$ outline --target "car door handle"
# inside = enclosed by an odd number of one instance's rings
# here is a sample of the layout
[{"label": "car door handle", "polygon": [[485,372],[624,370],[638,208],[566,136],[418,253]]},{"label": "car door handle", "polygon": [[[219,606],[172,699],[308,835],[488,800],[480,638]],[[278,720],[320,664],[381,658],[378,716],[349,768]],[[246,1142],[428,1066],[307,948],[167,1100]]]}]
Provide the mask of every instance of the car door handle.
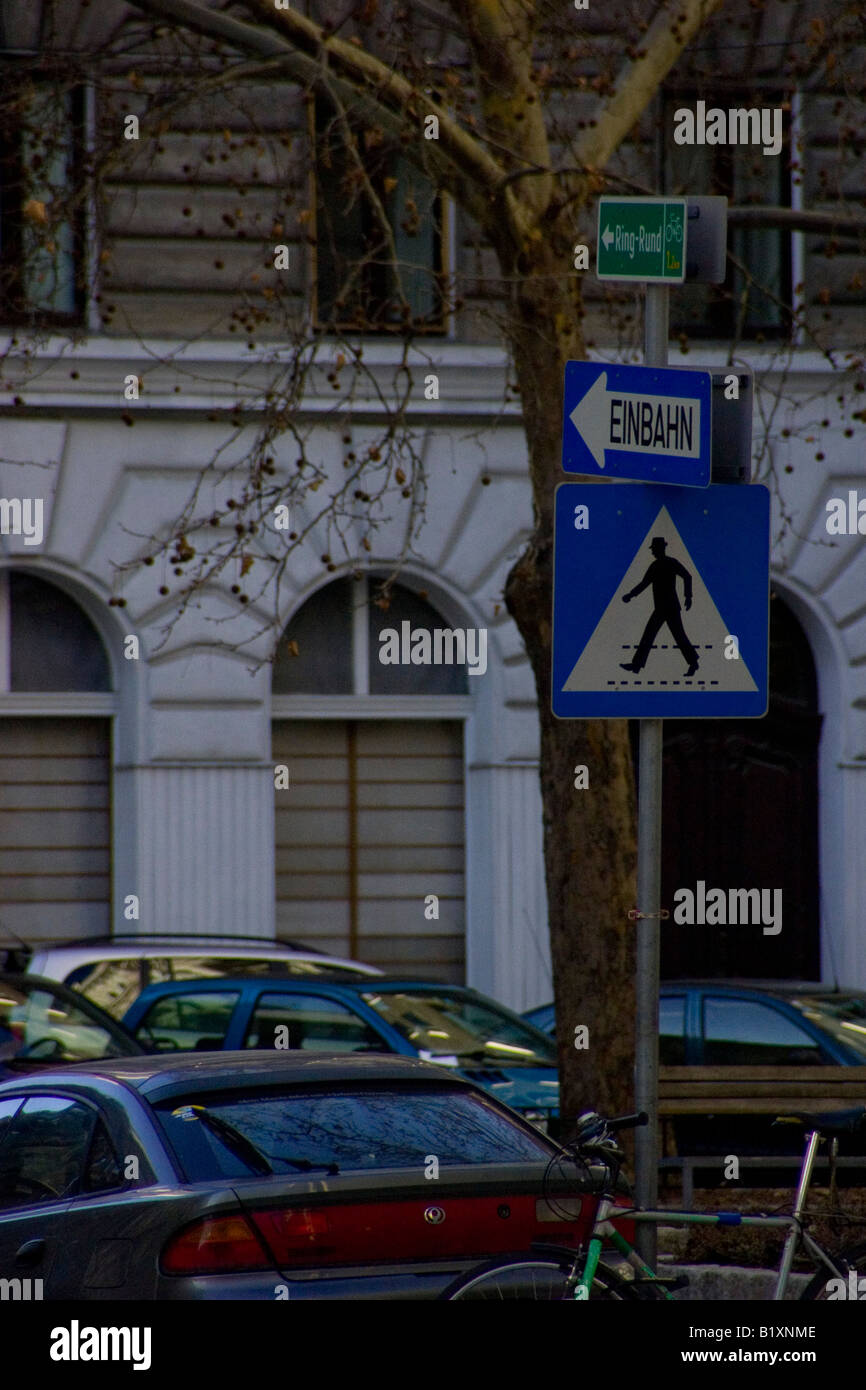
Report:
[{"label": "car door handle", "polygon": [[20,1246],[14,1257],[14,1265],[28,1268],[32,1268],[39,1264],[45,1255],[47,1248],[45,1238],[36,1238],[26,1242]]}]

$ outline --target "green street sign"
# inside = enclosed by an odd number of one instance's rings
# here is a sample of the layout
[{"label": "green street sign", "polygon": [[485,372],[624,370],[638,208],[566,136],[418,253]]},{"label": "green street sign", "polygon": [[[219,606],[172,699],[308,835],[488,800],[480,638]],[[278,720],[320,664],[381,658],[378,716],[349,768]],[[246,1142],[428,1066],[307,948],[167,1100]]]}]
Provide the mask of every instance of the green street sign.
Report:
[{"label": "green street sign", "polygon": [[683,283],[685,275],[687,199],[646,197],[623,198],[600,197],[599,202],[597,251],[597,275],[599,279],[646,281],[658,283]]}]

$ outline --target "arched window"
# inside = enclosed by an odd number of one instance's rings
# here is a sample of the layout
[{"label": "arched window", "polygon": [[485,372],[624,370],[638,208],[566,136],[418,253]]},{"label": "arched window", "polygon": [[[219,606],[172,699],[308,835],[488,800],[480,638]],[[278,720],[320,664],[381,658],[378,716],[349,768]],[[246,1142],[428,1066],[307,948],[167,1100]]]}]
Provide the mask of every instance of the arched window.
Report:
[{"label": "arched window", "polygon": [[[453,660],[427,663],[409,660],[418,634],[455,631],[422,594],[394,583],[386,596],[378,594],[375,581],[342,579],[319,590],[307,600],[286,628],[275,663],[273,685],[274,694],[383,695],[464,695],[468,693],[467,667],[452,659],[460,654],[455,643],[440,643],[440,650]],[[388,659],[398,652],[400,660]]]},{"label": "arched window", "polygon": [[465,868],[463,721],[472,708],[466,664],[411,661],[416,634],[457,631],[420,592],[395,584],[383,604],[375,580],[338,579],[306,600],[283,633],[273,675],[273,758],[288,771],[288,786],[275,789],[277,923],[279,933],[407,975],[462,982],[465,974],[464,873]]},{"label": "arched window", "polygon": [[29,573],[9,571],[0,573],[0,692],[40,692],[83,691],[106,692],[111,689],[109,665],[104,646],[90,619],[62,589]]},{"label": "arched window", "polygon": [[63,589],[29,572],[0,570],[0,938],[19,936],[29,943],[55,938],[74,938],[107,933],[110,927],[110,794],[112,693],[109,661],[102,640],[90,619]]}]

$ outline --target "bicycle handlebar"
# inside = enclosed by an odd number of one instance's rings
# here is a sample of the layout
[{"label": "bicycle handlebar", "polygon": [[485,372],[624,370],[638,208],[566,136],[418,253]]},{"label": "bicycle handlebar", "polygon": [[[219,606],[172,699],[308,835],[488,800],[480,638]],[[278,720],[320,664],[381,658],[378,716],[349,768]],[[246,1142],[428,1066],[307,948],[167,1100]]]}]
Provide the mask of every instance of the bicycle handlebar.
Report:
[{"label": "bicycle handlebar", "polygon": [[646,1112],[641,1111],[637,1113],[629,1115],[607,1119],[606,1122],[608,1129],[614,1132],[627,1129],[631,1129],[648,1125],[649,1117]]}]

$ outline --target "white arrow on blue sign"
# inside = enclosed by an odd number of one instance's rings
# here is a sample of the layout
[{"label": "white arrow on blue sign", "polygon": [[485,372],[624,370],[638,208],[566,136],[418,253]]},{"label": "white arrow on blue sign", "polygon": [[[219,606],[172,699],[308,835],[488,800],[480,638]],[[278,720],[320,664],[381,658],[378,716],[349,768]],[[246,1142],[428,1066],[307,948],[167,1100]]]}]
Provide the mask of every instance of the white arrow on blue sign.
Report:
[{"label": "white arrow on blue sign", "polygon": [[568,361],[565,372],[562,467],[567,472],[699,487],[709,486],[711,469],[712,376],[704,371]]}]

